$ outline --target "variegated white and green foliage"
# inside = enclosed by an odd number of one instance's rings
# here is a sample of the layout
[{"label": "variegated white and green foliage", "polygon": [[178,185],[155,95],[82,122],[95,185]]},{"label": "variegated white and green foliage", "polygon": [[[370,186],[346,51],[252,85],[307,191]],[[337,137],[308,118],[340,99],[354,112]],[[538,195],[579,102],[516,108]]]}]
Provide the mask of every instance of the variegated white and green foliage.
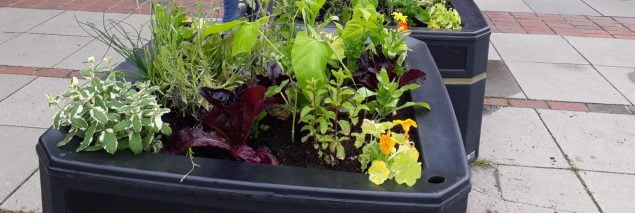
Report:
[{"label": "variegated white and green foliage", "polygon": [[[57,129],[68,126],[68,135],[56,145],[63,146],[70,142],[72,138],[77,137],[82,140],[76,151],[96,151],[104,149],[109,153],[113,154],[119,150],[129,149],[136,154],[145,151],[158,152],[162,147],[159,133],[170,135],[171,131],[169,124],[162,121],[161,116],[171,111],[167,108],[162,108],[158,103],[153,93],[159,89],[155,86],[149,86],[149,82],[139,82],[133,83],[117,80],[124,77],[124,73],[119,71],[113,71],[112,66],[101,67],[90,60],[91,67],[80,72],[88,82],[85,86],[81,86],[77,78],[73,78],[67,91],[58,96],[48,96],[50,107],[55,107],[61,110],[54,117],[53,126]],[[106,78],[102,79],[96,76],[95,72],[109,72]],[[60,99],[67,103],[63,107],[60,103]]]}]

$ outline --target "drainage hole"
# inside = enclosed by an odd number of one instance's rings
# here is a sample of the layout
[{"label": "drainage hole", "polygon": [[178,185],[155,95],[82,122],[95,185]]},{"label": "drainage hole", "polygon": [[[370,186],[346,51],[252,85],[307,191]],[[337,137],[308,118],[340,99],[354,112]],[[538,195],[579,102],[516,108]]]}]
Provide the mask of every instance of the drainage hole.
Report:
[{"label": "drainage hole", "polygon": [[443,183],[445,180],[445,178],[441,176],[434,176],[428,179],[429,184],[430,183],[437,184]]}]

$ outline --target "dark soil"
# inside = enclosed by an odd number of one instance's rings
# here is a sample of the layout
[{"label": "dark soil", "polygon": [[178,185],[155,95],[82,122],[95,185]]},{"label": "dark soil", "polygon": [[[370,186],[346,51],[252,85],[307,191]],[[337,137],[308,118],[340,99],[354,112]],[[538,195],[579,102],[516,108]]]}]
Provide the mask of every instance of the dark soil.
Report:
[{"label": "dark soil", "polygon": [[292,166],[312,168],[323,168],[341,171],[356,172],[360,172],[360,163],[356,160],[356,156],[360,154],[360,150],[354,147],[352,140],[343,143],[346,151],[346,156],[345,160],[340,160],[333,166],[326,163],[318,156],[317,151],[313,146],[311,139],[303,144],[299,139],[304,135],[298,132],[301,126],[297,124],[295,138],[291,139],[292,119],[288,119],[284,121],[269,117],[264,119],[261,123],[270,127],[256,138],[252,140],[252,146],[267,146],[283,165]]}]

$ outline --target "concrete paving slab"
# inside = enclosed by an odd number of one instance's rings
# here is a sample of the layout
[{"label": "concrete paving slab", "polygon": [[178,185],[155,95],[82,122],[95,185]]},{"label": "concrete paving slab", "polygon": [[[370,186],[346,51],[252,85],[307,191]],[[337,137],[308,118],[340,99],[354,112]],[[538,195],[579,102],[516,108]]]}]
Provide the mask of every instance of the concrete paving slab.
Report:
[{"label": "concrete paving slab", "polygon": [[564,101],[592,103],[617,104],[628,104],[629,102],[614,88],[590,65],[559,64],[521,62],[510,62],[506,63],[518,83],[529,99]]},{"label": "concrete paving slab", "polygon": [[19,66],[36,67],[51,67],[65,58],[69,56],[81,47],[88,43],[93,38],[83,37],[51,35],[33,34],[23,34],[1,45],[0,46],[0,64],[5,65]]},{"label": "concrete paving slab", "polygon": [[609,173],[605,173],[584,171],[580,174],[596,200],[605,212],[635,212],[635,202],[633,202],[633,192],[635,192],[635,175],[630,175]]},{"label": "concrete paving slab", "polygon": [[3,8],[0,12],[0,31],[7,32],[25,32],[30,29],[60,14],[65,11],[59,10],[47,10],[33,9],[11,8]]},{"label": "concrete paving slab", "polygon": [[532,12],[534,11],[521,0],[475,0],[475,3],[478,5],[479,9],[486,11],[497,11],[518,12]]},{"label": "concrete paving slab", "polygon": [[42,203],[41,199],[40,180],[39,172],[37,172],[32,176],[12,195],[0,206],[0,208],[15,211],[41,212]]},{"label": "concrete paving slab", "polygon": [[39,136],[46,130],[44,129],[28,128],[22,127],[0,126],[0,134],[3,138],[0,142],[1,149],[0,150],[0,178],[0,202],[4,200],[38,168],[38,159],[35,150],[35,145],[37,144]]},{"label": "concrete paving slab", "polygon": [[[96,12],[76,11],[65,11],[65,12],[37,26],[28,32],[35,33],[53,34],[62,35],[70,35],[83,36],[96,35],[87,27],[79,24],[78,21],[82,23],[92,23],[99,29],[104,29],[104,26],[112,26],[112,24],[120,22],[127,18],[130,14]],[[82,27],[89,31],[91,34],[86,33],[82,28]]]},{"label": "concrete paving slab", "polygon": [[497,163],[516,165],[547,167],[567,168],[568,165],[549,133],[534,110],[525,108],[504,107],[506,108],[491,108],[486,111],[483,120],[481,138],[480,158],[490,160]]},{"label": "concrete paving slab", "polygon": [[631,114],[631,113],[630,109],[626,106],[622,105],[616,105],[596,104],[587,104],[587,106],[591,112],[605,113],[616,114]]},{"label": "concrete paving slab", "polygon": [[598,71],[619,91],[633,104],[635,103],[635,68],[614,67],[600,66],[595,66]]},{"label": "concrete paving slab", "polygon": [[151,33],[150,28],[151,22],[151,16],[147,15],[139,14],[133,14],[124,20],[125,25],[121,26],[126,26],[126,30],[130,35],[137,36],[137,32],[140,32],[141,39],[142,38],[146,40],[150,40],[151,38]]},{"label": "concrete paving slab", "polygon": [[[503,197],[507,200],[545,208],[559,209],[567,211],[582,212],[598,212],[593,202],[585,190],[582,184],[573,172],[569,170],[506,166],[499,166],[500,178]],[[533,212],[531,211],[517,211],[520,212]]]},{"label": "concrete paving slab", "polygon": [[31,81],[36,77],[33,76],[23,75],[1,74],[0,75],[0,101],[1,101],[20,88]]},{"label": "concrete paving slab", "polygon": [[55,68],[70,69],[80,70],[88,67],[87,58],[93,56],[96,62],[101,62],[105,57],[110,56],[113,60],[113,64],[117,64],[122,62],[126,59],[112,48],[98,40],[93,40],[87,45],[83,47],[69,57],[62,60],[54,66]]},{"label": "concrete paving slab", "polygon": [[15,37],[21,35],[18,33],[14,33],[0,32],[0,44],[1,44]]},{"label": "concrete paving slab", "polygon": [[48,101],[45,94],[57,95],[60,94],[67,89],[67,85],[70,83],[70,79],[60,78],[39,77],[0,103],[0,125],[9,125],[33,127],[46,128],[50,127],[52,124],[52,117],[56,111],[55,109],[50,109],[48,106]]},{"label": "concrete paving slab", "polygon": [[502,60],[500,56],[495,48],[492,44],[490,41],[488,55],[488,60]]},{"label": "concrete paving slab", "polygon": [[610,16],[631,17],[635,17],[635,13],[632,11],[635,11],[635,1],[629,0],[584,0],[585,2],[598,11],[604,16]]},{"label": "concrete paving slab", "polygon": [[581,0],[560,0],[556,3],[552,0],[524,0],[525,3],[537,13],[558,14],[579,15],[583,15],[600,16],[597,12],[587,5]]},{"label": "concrete paving slab", "polygon": [[507,212],[507,209],[501,195],[500,191],[498,187],[496,165],[484,167],[483,166],[473,167],[470,168],[471,172],[471,178],[472,188],[468,200],[468,208],[467,212],[474,213],[498,212],[502,213]]},{"label": "concrete paving slab", "polygon": [[514,78],[510,72],[507,66],[504,61],[488,61],[488,66],[486,74],[487,78],[485,92],[485,96],[490,97],[494,97],[517,98],[525,99],[527,98]]},{"label": "concrete paving slab", "polygon": [[597,38],[575,37],[565,36],[566,39],[586,58],[594,65],[614,66],[631,67],[635,67],[635,44],[635,40],[610,39],[608,38]]},{"label": "concrete paving slab", "polygon": [[539,114],[553,135],[557,142],[575,166],[584,170],[605,171],[635,174],[635,127],[635,115],[626,115],[562,111],[546,110],[538,110]]},{"label": "concrete paving slab", "polygon": [[491,40],[501,56],[506,61],[540,62],[552,63],[589,64],[579,53],[560,36],[556,35],[501,34],[500,33],[492,33]]}]

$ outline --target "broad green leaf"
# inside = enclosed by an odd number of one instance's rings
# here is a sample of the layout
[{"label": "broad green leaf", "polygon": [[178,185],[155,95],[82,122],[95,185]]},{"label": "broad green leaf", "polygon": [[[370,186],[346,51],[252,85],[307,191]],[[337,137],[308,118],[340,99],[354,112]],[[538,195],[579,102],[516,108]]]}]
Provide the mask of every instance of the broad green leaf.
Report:
[{"label": "broad green leaf", "polygon": [[206,36],[212,34],[224,32],[231,29],[236,27],[245,22],[241,20],[236,20],[234,21],[228,22],[220,24],[213,24],[208,27],[204,30],[203,35]]},{"label": "broad green leaf", "polygon": [[84,138],[80,145],[76,150],[77,152],[81,151],[90,146],[93,141],[95,131],[96,131],[97,124],[96,123],[92,123],[92,125],[87,129],[85,133]]},{"label": "broad green leaf", "polygon": [[390,172],[387,167],[385,162],[383,161],[378,161],[376,160],[372,162],[371,166],[368,170],[369,178],[370,181],[378,185],[382,184],[388,179]]},{"label": "broad green leaf", "polygon": [[61,125],[61,118],[64,111],[60,111],[56,113],[53,119],[53,126],[54,128],[59,130],[59,129]]},{"label": "broad green leaf", "polygon": [[315,109],[309,106],[304,106],[302,109],[300,114],[300,118],[303,118],[307,116],[305,115],[307,115],[312,111]]},{"label": "broad green leaf", "polygon": [[144,150],[148,150],[150,147],[151,142],[154,140],[154,135],[152,134],[147,134],[143,139],[143,146]]},{"label": "broad green leaf", "polygon": [[428,110],[431,110],[431,108],[429,104],[425,102],[407,102],[402,105],[396,108],[398,109],[395,110],[400,110],[406,108],[414,106],[419,106],[424,108]]},{"label": "broad green leaf", "polygon": [[104,109],[100,107],[94,107],[94,108],[90,110],[90,113],[91,117],[100,123],[105,124],[108,122],[108,118],[106,113]]},{"label": "broad green leaf", "polygon": [[130,127],[131,123],[128,119],[124,120],[116,124],[113,128],[114,131],[117,132],[121,131],[122,130],[126,129]]},{"label": "broad green leaf", "polygon": [[70,121],[73,126],[77,128],[84,129],[88,127],[88,123],[81,117],[73,116],[75,117],[71,117]]},{"label": "broad green leaf", "polygon": [[315,79],[317,82],[316,87],[320,87],[327,81],[326,70],[326,66],[331,53],[327,43],[323,41],[311,37],[305,32],[299,32],[293,45],[291,56],[293,70],[299,85],[302,89],[306,89],[309,80]]},{"label": "broad green leaf", "polygon": [[350,134],[350,126],[351,128],[350,122],[349,122],[346,120],[339,120],[338,123],[340,128],[341,128],[340,132],[343,134],[347,135]]},{"label": "broad green leaf", "polygon": [[69,131],[69,132],[62,141],[60,141],[57,145],[57,147],[60,147],[66,145],[72,138],[76,136],[77,132],[77,129],[74,128]]},{"label": "broad green leaf", "polygon": [[135,133],[130,134],[128,144],[131,151],[136,154],[141,153],[143,150],[142,138],[138,132],[133,132]]},{"label": "broad green leaf", "polygon": [[104,146],[104,148],[108,153],[113,154],[117,151],[118,141],[117,143],[117,138],[115,134],[112,129],[106,129],[106,130],[102,132],[99,138],[100,143]]},{"label": "broad green leaf", "polygon": [[133,129],[135,132],[140,132],[142,128],[142,120],[140,115],[133,115],[132,119],[132,123]]},{"label": "broad green leaf", "polygon": [[340,160],[344,160],[346,156],[345,148],[344,147],[341,143],[337,142],[336,153],[336,158],[338,158]]},{"label": "broad green leaf", "polygon": [[163,121],[162,120],[161,115],[156,115],[153,119],[153,123],[155,128],[157,129],[161,129],[163,125]]},{"label": "broad green leaf", "polygon": [[[396,152],[394,156],[391,160],[390,169],[394,176],[395,180],[399,185],[404,183],[409,186],[413,186],[416,182],[421,176],[422,169],[421,165],[418,161],[418,152],[413,148],[409,148],[409,151],[402,151]],[[417,152],[416,155],[417,158],[412,158],[416,156],[413,152]]]},{"label": "broad green leaf", "polygon": [[168,123],[163,123],[160,129],[161,133],[162,133],[169,136],[170,135],[172,134],[172,130]]},{"label": "broad green leaf", "polygon": [[234,38],[232,50],[232,56],[242,53],[250,53],[253,47],[257,43],[258,35],[260,31],[258,23],[243,23],[240,27],[234,34]]}]

